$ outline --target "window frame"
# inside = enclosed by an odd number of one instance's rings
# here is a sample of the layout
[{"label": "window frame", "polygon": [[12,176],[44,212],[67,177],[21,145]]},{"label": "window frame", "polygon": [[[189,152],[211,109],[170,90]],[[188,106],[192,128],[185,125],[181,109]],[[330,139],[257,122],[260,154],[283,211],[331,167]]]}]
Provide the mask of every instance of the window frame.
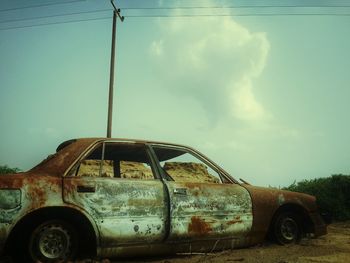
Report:
[{"label": "window frame", "polygon": [[[223,184],[230,183],[232,184],[231,180],[228,180],[223,174],[221,170],[209,160],[203,156],[198,152],[190,148],[185,147],[181,146],[168,145],[160,144],[149,144],[150,147],[154,156],[159,172],[162,177],[163,180],[168,181],[170,181],[167,179],[168,175],[166,175],[164,170],[159,160],[154,148],[172,149],[181,151],[189,154],[196,158],[206,165],[218,174],[220,182],[214,184]],[[210,183],[208,182],[199,182],[202,183]],[[172,181],[176,182],[175,180]]]},{"label": "window frame", "polygon": [[[67,171],[64,176],[65,177],[73,178],[71,177],[80,178],[84,178],[81,176],[77,176],[78,170],[79,172],[79,167],[84,160],[93,152],[100,147],[102,147],[102,150],[100,162],[99,173],[98,171],[99,176],[93,178],[103,178],[123,180],[161,180],[161,176],[159,174],[158,170],[155,165],[152,154],[147,144],[143,143],[139,143],[126,141],[100,140],[102,141],[98,141],[92,145],[82,154],[77,159]],[[106,144],[124,145],[131,146],[137,146],[138,145],[142,147],[148,159],[151,172],[152,172],[153,178],[151,179],[130,178],[108,177],[102,177],[103,162],[105,159],[105,154]]]}]

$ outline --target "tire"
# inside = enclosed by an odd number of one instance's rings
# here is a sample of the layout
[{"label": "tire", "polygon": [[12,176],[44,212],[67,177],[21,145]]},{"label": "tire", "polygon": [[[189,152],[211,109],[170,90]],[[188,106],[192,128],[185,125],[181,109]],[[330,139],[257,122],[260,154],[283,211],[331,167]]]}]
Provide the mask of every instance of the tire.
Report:
[{"label": "tire", "polygon": [[65,262],[69,260],[73,260],[77,253],[78,237],[76,232],[72,226],[68,223],[64,221],[60,220],[52,220],[43,223],[36,227],[30,236],[29,243],[29,254],[33,262]]},{"label": "tire", "polygon": [[300,241],[301,235],[301,229],[298,218],[295,214],[286,212],[288,213],[283,213],[279,214],[274,222],[273,229],[273,237],[275,241],[279,244],[284,245],[289,244],[296,243]]}]

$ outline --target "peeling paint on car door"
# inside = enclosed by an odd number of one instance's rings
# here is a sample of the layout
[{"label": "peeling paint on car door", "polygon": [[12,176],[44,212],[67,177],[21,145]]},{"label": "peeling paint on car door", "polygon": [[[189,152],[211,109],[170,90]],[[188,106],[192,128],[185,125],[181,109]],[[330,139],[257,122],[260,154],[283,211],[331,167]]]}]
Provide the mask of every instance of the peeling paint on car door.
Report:
[{"label": "peeling paint on car door", "polygon": [[160,146],[152,146],[153,151],[157,158],[158,162],[158,167],[163,177],[169,193],[170,205],[170,230],[169,241],[189,240],[228,239],[236,239],[235,245],[239,246],[241,242],[245,242],[244,238],[251,230],[253,221],[252,206],[252,201],[249,192],[243,187],[238,184],[232,183],[222,183],[222,179],[217,169],[209,164],[210,162],[203,157],[198,156],[189,149],[183,148]]},{"label": "peeling paint on car door", "polygon": [[64,190],[63,194],[65,202],[75,205],[84,210],[94,218],[99,229],[102,248],[113,248],[133,244],[142,244],[161,242],[167,234],[166,223],[168,219],[168,210],[166,200],[165,186],[161,180],[155,176],[150,165],[148,155],[144,145],[107,143],[98,145],[84,158],[78,162],[74,172],[64,178]]},{"label": "peeling paint on car door", "polygon": [[101,244],[104,247],[112,247],[129,243],[155,242],[160,241],[164,238],[165,232],[165,223],[167,215],[167,210],[164,204],[165,200],[163,185],[160,180],[137,180],[110,178],[73,177],[64,179],[64,201],[73,204],[88,212],[95,220],[100,230]]},{"label": "peeling paint on car door", "polygon": [[170,195],[171,210],[171,223],[170,240],[189,239],[196,240],[212,238],[221,238],[230,237],[238,239],[245,236],[251,229],[253,220],[251,199],[247,190],[240,186],[235,184],[196,183],[167,182]]}]

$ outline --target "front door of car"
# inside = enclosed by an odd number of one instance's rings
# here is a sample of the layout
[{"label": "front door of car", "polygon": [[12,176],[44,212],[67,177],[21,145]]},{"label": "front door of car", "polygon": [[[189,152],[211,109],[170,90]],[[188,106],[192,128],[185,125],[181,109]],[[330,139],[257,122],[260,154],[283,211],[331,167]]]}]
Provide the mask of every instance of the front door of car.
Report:
[{"label": "front door of car", "polygon": [[100,143],[84,158],[78,163],[64,179],[64,188],[63,193],[64,201],[79,207],[88,213],[96,221],[100,234],[101,246],[107,248],[135,243],[153,243],[162,240],[166,233],[165,225],[167,218],[167,212],[164,185],[160,179],[155,177],[151,167],[148,152],[143,145],[111,143]]},{"label": "front door of car", "polygon": [[211,167],[205,159],[187,149],[159,146],[153,146],[153,149],[159,161],[159,165],[169,191],[171,205],[170,210],[171,226],[170,230],[169,241],[198,240],[205,240],[226,238],[230,238],[240,240],[249,232],[252,226],[252,205],[250,196],[247,190],[238,184],[228,183],[222,183],[222,177],[218,171]]}]

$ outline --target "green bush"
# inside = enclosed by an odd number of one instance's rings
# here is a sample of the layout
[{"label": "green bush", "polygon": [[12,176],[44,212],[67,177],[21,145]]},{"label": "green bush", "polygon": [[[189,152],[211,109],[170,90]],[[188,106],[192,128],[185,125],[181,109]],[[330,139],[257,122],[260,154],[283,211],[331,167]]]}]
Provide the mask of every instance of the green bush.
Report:
[{"label": "green bush", "polygon": [[20,169],[18,168],[11,168],[6,165],[0,165],[0,175],[3,174],[16,173],[20,172]]},{"label": "green bush", "polygon": [[311,180],[304,180],[298,183],[294,182],[291,186],[284,188],[287,190],[304,193],[310,194],[316,196],[319,207],[321,213],[326,213],[331,214],[334,220],[346,220],[350,219],[350,175],[332,175],[331,177],[323,178],[319,178]]}]

